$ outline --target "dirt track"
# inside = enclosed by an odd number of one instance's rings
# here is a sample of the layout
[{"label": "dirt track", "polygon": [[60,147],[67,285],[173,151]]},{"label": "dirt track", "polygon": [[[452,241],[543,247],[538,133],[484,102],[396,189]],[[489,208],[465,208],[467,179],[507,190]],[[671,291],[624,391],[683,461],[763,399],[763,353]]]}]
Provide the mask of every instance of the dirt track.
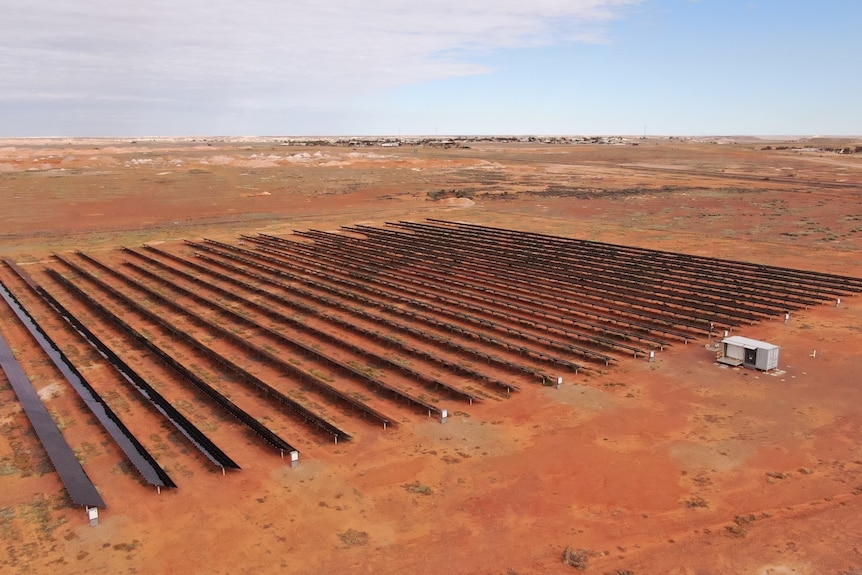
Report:
[{"label": "dirt track", "polygon": [[[706,336],[662,350],[653,363],[614,352],[615,364],[567,374],[560,390],[463,355],[455,348],[440,354],[521,388],[510,397],[418,358],[393,354],[386,345],[340,331],[343,340],[430,376],[444,378],[484,399],[472,405],[428,390],[390,364],[384,381],[451,411],[444,425],[407,403],[382,397],[279,341],[276,334],[381,378],[361,352],[313,338],[288,320],[325,332],[334,324],[311,312],[323,305],[294,291],[277,292],[308,307],[266,304],[285,315],[281,320],[167,270],[167,265],[198,274],[186,264],[149,252],[160,265],[117,250],[146,242],[192,262],[194,252],[180,240],[205,237],[236,244],[240,233],[291,237],[291,230],[331,230],[359,223],[382,228],[385,221],[434,218],[861,277],[862,156],[762,148],[766,143],[721,145],[673,140],[639,142],[639,146],[474,145],[471,149],[387,148],[303,148],[261,144],[138,142],[6,142],[0,150],[0,253],[16,260],[76,313],[243,467],[225,476],[138,398],[4,265],[0,274],[180,486],[159,494],[140,480],[4,305],[0,310],[1,330],[109,505],[98,528],[88,528],[82,510],[72,507],[4,377],[0,375],[0,491],[1,567],[24,573],[210,572],[569,573],[560,557],[567,546],[588,551],[588,573],[853,573],[862,568],[862,410],[859,393],[861,296],[796,312],[786,324],[777,316],[739,332],[781,345],[780,370],[770,374],[716,366]],[[302,452],[300,465],[293,469],[270,447],[154,361],[132,340],[82,305],[45,271],[60,269],[141,332],[189,365]],[[159,331],[157,324],[123,306],[49,256],[58,252],[170,319],[195,339],[321,413],[353,437],[337,444],[280,411],[266,397],[220,373],[198,350]],[[79,249],[167,295],[181,307],[230,329],[263,351],[277,350],[282,358],[388,415],[397,425],[386,428],[307,388],[233,344],[74,255]],[[129,260],[275,331],[258,331],[122,262]],[[243,291],[212,275],[212,286]]]}]

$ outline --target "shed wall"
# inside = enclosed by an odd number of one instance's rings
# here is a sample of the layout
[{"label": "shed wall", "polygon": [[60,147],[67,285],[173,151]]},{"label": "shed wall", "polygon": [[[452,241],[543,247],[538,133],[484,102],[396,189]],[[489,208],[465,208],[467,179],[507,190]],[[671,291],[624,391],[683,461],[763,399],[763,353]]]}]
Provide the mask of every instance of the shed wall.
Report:
[{"label": "shed wall", "polygon": [[777,346],[772,348],[759,348],[757,351],[757,360],[755,366],[758,369],[766,371],[771,369],[775,369],[778,365],[779,349]]}]

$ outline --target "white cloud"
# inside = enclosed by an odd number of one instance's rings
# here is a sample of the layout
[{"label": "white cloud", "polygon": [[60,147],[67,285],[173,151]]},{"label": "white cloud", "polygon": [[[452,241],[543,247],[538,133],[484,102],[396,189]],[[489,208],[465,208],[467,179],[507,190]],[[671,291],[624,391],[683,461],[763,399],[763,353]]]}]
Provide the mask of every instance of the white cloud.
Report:
[{"label": "white cloud", "polygon": [[439,0],[407,3],[402,0],[332,0],[328,2],[277,0],[153,0],[132,3],[113,0],[29,0],[4,7],[4,30],[0,38],[0,102],[103,101],[150,103],[193,102],[199,98],[229,106],[301,105],[359,92],[437,79],[489,72],[477,62],[482,55],[498,49],[568,42],[601,42],[605,25],[644,0]]}]

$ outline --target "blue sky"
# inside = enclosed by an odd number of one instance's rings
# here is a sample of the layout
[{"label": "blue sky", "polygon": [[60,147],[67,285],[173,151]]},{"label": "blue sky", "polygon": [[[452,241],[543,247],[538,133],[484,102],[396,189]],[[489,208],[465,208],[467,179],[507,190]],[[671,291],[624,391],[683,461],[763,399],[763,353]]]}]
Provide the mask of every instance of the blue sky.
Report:
[{"label": "blue sky", "polygon": [[106,0],[0,0],[4,25],[0,40],[0,137],[71,136],[521,134],[778,135],[862,135],[862,72],[858,38],[862,23],[862,2],[855,0],[437,0],[417,4],[396,0],[151,0],[135,3]]}]

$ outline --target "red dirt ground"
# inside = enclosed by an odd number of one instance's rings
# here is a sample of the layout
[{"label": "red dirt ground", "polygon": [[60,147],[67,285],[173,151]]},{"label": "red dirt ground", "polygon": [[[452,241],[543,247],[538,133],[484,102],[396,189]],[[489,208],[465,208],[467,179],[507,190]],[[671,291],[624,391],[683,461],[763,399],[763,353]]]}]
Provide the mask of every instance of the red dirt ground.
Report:
[{"label": "red dirt ground", "polygon": [[[294,424],[272,421],[303,453],[299,467],[292,468],[229,420],[192,396],[184,397],[183,410],[244,468],[224,477],[129,394],[114,392],[109,401],[181,486],[158,494],[131,474],[118,450],[81,409],[79,401],[3,304],[0,308],[0,328],[108,503],[95,529],[69,501],[4,377],[0,374],[0,573],[427,573],[526,574],[578,572],[561,561],[566,546],[587,551],[587,573],[756,574],[862,574],[862,354],[862,298],[795,313],[786,324],[778,318],[745,329],[743,335],[781,345],[780,369],[772,373],[718,367],[705,339],[659,352],[655,361],[623,359],[613,368],[567,379],[561,389],[528,385],[508,399],[459,408],[444,425],[399,408],[400,427],[386,430],[333,411],[355,439],[338,445],[298,432]],[[767,141],[727,144],[678,140],[644,140],[637,146],[565,146],[474,144],[470,149],[290,147],[267,142],[118,142],[0,141],[0,251],[39,276],[51,253],[81,249],[110,261],[114,248],[156,241],[175,251],[181,238],[235,239],[240,233],[288,234],[293,229],[335,229],[340,225],[433,217],[543,233],[862,277],[862,154],[842,155],[814,150],[825,142],[785,143],[800,149],[764,150]],[[93,352],[72,346],[88,375],[107,395],[115,386]],[[4,265],[0,277],[36,311],[41,307]],[[249,409],[265,414],[263,400],[247,393]],[[46,319],[46,330],[63,335],[62,322]],[[141,364],[155,380],[165,373]],[[127,342],[115,340],[121,350],[135,352]]]}]

